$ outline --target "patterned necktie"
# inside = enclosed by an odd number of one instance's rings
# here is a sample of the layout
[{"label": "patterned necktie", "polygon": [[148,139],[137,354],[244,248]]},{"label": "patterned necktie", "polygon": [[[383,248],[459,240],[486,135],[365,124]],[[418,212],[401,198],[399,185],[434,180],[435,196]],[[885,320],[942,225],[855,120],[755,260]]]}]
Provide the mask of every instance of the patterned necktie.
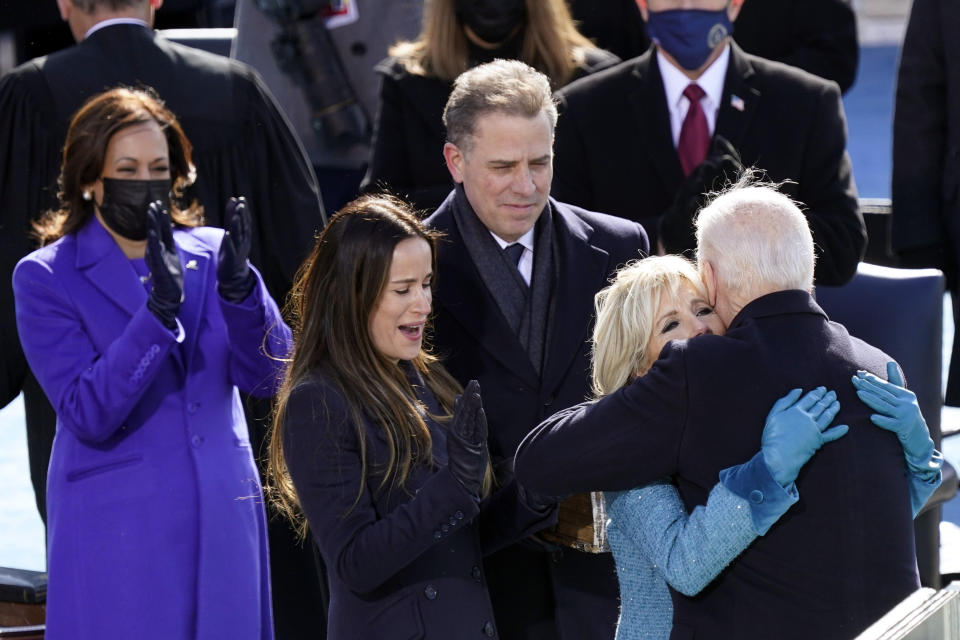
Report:
[{"label": "patterned necktie", "polygon": [[689,176],[693,169],[703,162],[706,157],[710,139],[710,135],[706,118],[700,102],[706,94],[697,84],[689,84],[682,94],[689,100],[690,105],[681,127],[677,149],[678,156],[685,176]]},{"label": "patterned necktie", "polygon": [[509,262],[516,267],[518,267],[520,259],[524,251],[524,246],[519,243],[514,243],[502,248]]}]

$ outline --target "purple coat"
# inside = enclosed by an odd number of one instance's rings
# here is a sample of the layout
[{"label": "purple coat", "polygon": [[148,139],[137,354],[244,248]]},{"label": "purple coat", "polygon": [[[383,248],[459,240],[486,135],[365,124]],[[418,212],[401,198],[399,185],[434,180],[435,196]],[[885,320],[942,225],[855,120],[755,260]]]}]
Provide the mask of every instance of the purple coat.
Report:
[{"label": "purple coat", "polygon": [[259,278],[253,294],[240,305],[227,304],[216,293],[216,261],[223,230],[200,228],[173,232],[183,266],[185,300],[177,317],[183,328],[181,342],[145,307],[147,293],[131,264],[95,217],[82,229],[28,255],[18,264],[13,277],[18,328],[27,358],[59,418],[48,477],[48,565],[47,638],[272,638],[268,561],[262,495],[237,389],[269,396],[275,388],[281,363],[263,353],[286,354],[291,335]]}]

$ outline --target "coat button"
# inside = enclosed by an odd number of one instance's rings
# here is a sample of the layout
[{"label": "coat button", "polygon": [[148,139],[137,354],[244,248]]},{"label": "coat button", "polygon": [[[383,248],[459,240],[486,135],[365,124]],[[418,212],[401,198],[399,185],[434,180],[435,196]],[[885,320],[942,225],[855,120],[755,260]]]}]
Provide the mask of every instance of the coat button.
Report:
[{"label": "coat button", "polygon": [[763,493],[759,490],[752,490],[749,495],[750,501],[755,504],[759,504],[764,501],[764,497]]},{"label": "coat button", "polygon": [[483,633],[488,637],[495,637],[495,627],[491,621],[487,621],[483,627]]},{"label": "coat button", "polygon": [[474,580],[479,583],[482,579],[482,573],[480,567],[475,565],[471,570],[471,575]]},{"label": "coat button", "polygon": [[554,395],[550,394],[545,398],[544,403],[544,407],[548,407],[552,405],[555,399]]},{"label": "coat button", "polygon": [[201,446],[203,442],[203,438],[199,435],[195,435],[191,437],[191,443],[195,448],[199,448]]},{"label": "coat button", "polygon": [[457,520],[461,520],[465,517],[462,511],[459,510],[455,512],[454,516]]},{"label": "coat button", "polygon": [[200,405],[196,402],[190,402],[187,407],[188,413],[193,414],[195,414],[198,410]]},{"label": "coat button", "polygon": [[446,524],[443,524],[441,527],[441,531],[444,533],[448,533],[450,530],[450,525]]},{"label": "coat button", "polygon": [[440,530],[436,530],[433,535],[434,540],[438,540],[442,538],[442,534]]},{"label": "coat button", "polygon": [[434,600],[438,597],[438,592],[435,586],[429,584],[424,588],[424,593],[425,597],[429,600]]},{"label": "coat button", "polygon": [[457,524],[457,520],[455,517],[451,516],[448,520],[448,522],[450,526],[454,526]]}]

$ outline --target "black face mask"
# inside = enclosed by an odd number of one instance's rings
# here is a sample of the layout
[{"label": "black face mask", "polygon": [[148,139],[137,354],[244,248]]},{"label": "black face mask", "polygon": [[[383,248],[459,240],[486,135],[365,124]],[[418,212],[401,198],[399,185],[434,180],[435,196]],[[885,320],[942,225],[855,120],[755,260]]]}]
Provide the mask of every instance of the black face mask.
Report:
[{"label": "black face mask", "polygon": [[98,207],[104,221],[110,229],[121,236],[131,240],[144,240],[147,236],[147,207],[151,203],[159,199],[168,209],[171,185],[171,179],[151,180],[141,180],[102,178],[103,188],[103,201]]},{"label": "black face mask", "polygon": [[496,44],[504,41],[525,21],[526,15],[525,0],[455,0],[456,12],[459,18],[474,34],[487,43]]}]

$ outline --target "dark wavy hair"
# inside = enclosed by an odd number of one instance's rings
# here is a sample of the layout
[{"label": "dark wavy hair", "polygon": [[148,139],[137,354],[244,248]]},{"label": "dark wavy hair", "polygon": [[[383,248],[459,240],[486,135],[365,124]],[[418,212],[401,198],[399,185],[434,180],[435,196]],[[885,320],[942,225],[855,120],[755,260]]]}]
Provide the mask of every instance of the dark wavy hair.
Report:
[{"label": "dark wavy hair", "polygon": [[173,195],[170,210],[173,221],[182,226],[196,226],[202,223],[202,210],[195,201],[183,210],[178,204],[183,192],[195,180],[195,169],[192,163],[192,146],[174,115],[151,89],[118,87],[92,97],[74,115],[66,136],[58,185],[59,208],[45,213],[33,226],[36,239],[44,245],[81,228],[93,214],[93,202],[82,199],[83,190],[102,176],[107,146],[115,134],[124,129],[153,120],[158,123],[167,140]]},{"label": "dark wavy hair", "polygon": [[[362,475],[358,500],[364,491],[367,469],[364,413],[380,428],[392,452],[377,490],[403,486],[414,464],[433,464],[432,440],[413,389],[401,366],[376,350],[369,331],[369,320],[386,285],[395,247],[404,239],[421,238],[430,245],[434,270],[436,266],[436,233],[425,229],[405,203],[393,196],[372,194],[357,198],[334,215],[316,241],[311,253],[299,271],[284,311],[294,335],[294,347],[275,406],[268,462],[269,491],[277,509],[291,519],[302,535],[306,531],[300,504],[284,458],[283,445],[286,407],[292,390],[318,368],[337,385],[347,400],[360,448]],[[432,417],[446,423],[453,410],[454,401],[461,388],[433,355],[423,348],[410,363],[437,398],[446,415]]]}]

